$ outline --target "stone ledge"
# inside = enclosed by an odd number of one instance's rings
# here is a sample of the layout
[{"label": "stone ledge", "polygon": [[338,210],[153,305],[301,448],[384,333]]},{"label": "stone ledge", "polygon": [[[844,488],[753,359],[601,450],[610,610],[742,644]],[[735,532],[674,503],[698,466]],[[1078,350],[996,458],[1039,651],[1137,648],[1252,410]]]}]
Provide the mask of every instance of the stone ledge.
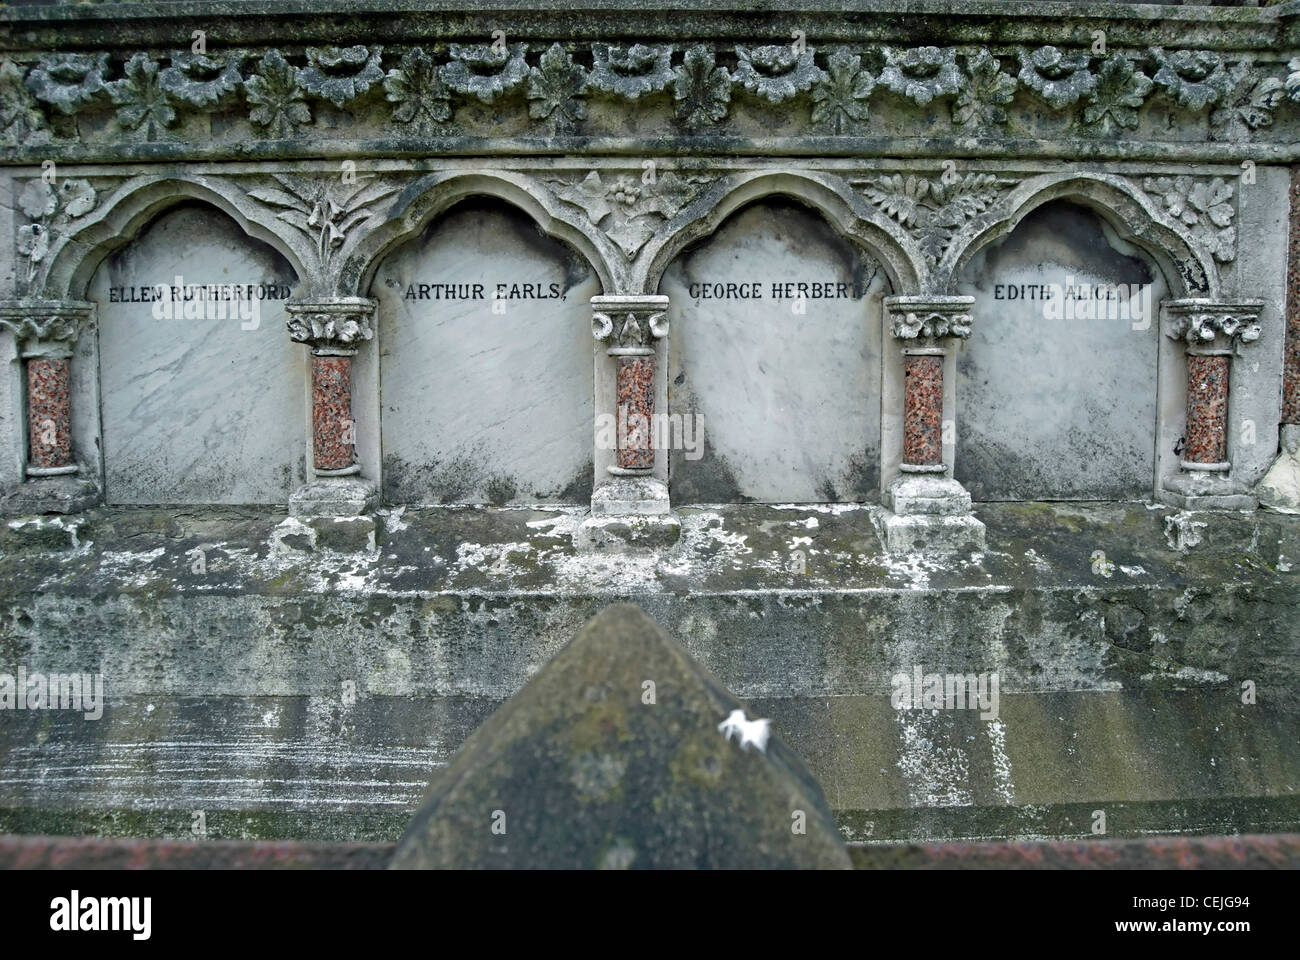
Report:
[{"label": "stone ledge", "polygon": [[[1095,839],[1083,842],[1053,842],[850,845],[850,855],[857,869],[1210,869],[1300,869],[1300,834],[1249,834],[1228,836],[1153,837],[1131,840]],[[0,869],[385,869],[395,845],[391,843],[348,843],[152,840],[32,835],[0,836]]]}]

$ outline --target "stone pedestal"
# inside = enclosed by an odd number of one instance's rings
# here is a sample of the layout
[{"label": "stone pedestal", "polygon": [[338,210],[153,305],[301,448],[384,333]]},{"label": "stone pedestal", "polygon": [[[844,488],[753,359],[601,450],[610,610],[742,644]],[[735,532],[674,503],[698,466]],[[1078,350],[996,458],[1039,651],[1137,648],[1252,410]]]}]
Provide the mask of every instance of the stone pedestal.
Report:
[{"label": "stone pedestal", "polygon": [[351,365],[360,343],[373,338],[376,301],[356,296],[291,301],[285,305],[289,313],[287,324],[292,339],[312,347],[312,413],[311,450],[313,479],[291,494],[289,506],[291,516],[358,516],[374,508],[378,492],[375,482],[361,476],[361,467],[355,456],[355,419],[352,412]]},{"label": "stone pedestal", "polygon": [[72,449],[71,363],[77,338],[90,320],[94,308],[90,302],[30,299],[0,302],[0,325],[13,331],[24,366],[27,437],[27,457],[23,482],[4,500],[4,512],[20,514],[63,513],[79,512],[99,502],[100,492],[95,482],[85,477]]},{"label": "stone pedestal", "polygon": [[614,462],[605,467],[606,477],[597,477],[591,503],[591,516],[579,534],[579,545],[588,547],[639,546],[665,546],[677,542],[681,525],[671,509],[667,484],[659,475],[654,425],[659,378],[657,342],[668,336],[668,297],[654,295],[635,296],[600,296],[592,298],[592,332],[596,342],[606,344],[604,361],[613,365],[615,410],[603,410],[598,377],[597,415],[613,421],[614,431],[597,430],[597,442],[612,435],[615,445]]},{"label": "stone pedestal", "polygon": [[884,299],[892,335],[904,344],[901,352],[905,371],[903,407],[903,457],[900,476],[891,483],[884,495],[886,511],[876,516],[877,529],[887,550],[897,553],[931,553],[982,552],[985,546],[984,525],[972,515],[970,494],[950,475],[942,454],[942,426],[944,418],[944,368],[950,339],[970,336],[972,297],[927,297],[897,296]]},{"label": "stone pedestal", "polygon": [[1165,302],[1166,335],[1184,343],[1187,357],[1187,393],[1183,456],[1178,474],[1165,479],[1160,499],[1184,509],[1255,509],[1259,503],[1247,486],[1234,478],[1228,449],[1231,361],[1241,345],[1251,343],[1260,336],[1259,316],[1264,304],[1259,301],[1229,303],[1198,299]]}]

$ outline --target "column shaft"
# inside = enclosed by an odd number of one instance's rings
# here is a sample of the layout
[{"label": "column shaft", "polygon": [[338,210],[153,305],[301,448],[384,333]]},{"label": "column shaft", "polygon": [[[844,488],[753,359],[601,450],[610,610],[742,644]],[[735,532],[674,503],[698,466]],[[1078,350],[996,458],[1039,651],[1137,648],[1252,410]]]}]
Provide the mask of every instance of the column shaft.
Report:
[{"label": "column shaft", "polygon": [[32,467],[42,470],[70,467],[73,463],[71,439],[70,357],[30,357],[26,362],[29,439],[29,462]]},{"label": "column shaft", "polygon": [[330,471],[346,469],[353,465],[355,431],[352,410],[351,381],[351,355],[323,355],[312,353],[313,436],[313,461],[315,470]]},{"label": "column shaft", "polygon": [[1189,354],[1187,358],[1188,366],[1186,428],[1183,457],[1186,462],[1201,464],[1221,464],[1227,462],[1227,415],[1229,384],[1230,357],[1226,355],[1205,355]]},{"label": "column shaft", "polygon": [[941,428],[943,404],[943,356],[934,354],[913,355],[905,354],[904,414],[904,440],[903,463],[915,466],[942,466]]},{"label": "column shaft", "polygon": [[617,356],[617,379],[616,384],[618,423],[617,465],[622,469],[649,470],[654,467],[655,459],[652,430],[655,401],[655,379],[656,359],[653,354],[638,356]]}]

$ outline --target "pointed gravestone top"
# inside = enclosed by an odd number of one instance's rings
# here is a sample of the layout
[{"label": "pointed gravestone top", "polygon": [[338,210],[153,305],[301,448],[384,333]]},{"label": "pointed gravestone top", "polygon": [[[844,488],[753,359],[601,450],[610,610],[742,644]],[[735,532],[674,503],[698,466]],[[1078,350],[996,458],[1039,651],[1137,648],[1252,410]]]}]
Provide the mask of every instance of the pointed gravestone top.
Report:
[{"label": "pointed gravestone top", "polygon": [[447,768],[436,776],[397,847],[393,868],[846,868],[851,865],[820,786],[794,754],[636,606],[624,603],[602,611],[540,672],[466,741]]}]

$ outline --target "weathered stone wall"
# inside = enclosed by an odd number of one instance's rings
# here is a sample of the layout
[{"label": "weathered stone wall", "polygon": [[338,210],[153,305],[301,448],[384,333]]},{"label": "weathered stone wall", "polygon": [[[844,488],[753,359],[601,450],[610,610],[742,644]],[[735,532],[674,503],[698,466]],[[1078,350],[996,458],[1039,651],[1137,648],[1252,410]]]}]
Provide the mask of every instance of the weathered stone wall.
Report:
[{"label": "weathered stone wall", "polygon": [[[194,809],[209,809],[224,835],[391,837],[433,766],[604,603],[634,598],[732,688],[772,716],[822,781],[848,839],[1083,834],[1098,803],[1115,812],[1118,832],[1295,828],[1296,520],[1255,508],[1297,509],[1294,170],[1300,156],[1300,1],[1266,7],[863,0],[786,11],[630,1],[575,13],[504,0],[452,0],[433,13],[405,0],[195,3],[24,4],[0,14],[0,497],[0,664],[105,670],[114,697],[102,725],[34,712],[0,719],[1,827],[168,833]],[[888,704],[890,676],[922,664],[1005,676],[1006,723],[899,712]],[[619,410],[686,418],[669,448],[606,422]]]}]

